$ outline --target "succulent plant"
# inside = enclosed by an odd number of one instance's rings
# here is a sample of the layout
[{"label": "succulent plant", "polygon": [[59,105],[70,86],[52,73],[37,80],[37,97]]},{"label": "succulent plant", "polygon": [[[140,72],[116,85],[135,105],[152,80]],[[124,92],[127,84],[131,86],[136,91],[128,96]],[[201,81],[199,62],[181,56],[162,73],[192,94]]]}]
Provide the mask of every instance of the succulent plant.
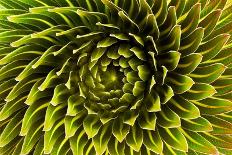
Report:
[{"label": "succulent plant", "polygon": [[20,155],[29,154],[40,155],[44,154],[65,155],[103,155],[151,155],[155,154],[174,155],[221,154],[232,155],[232,40],[229,36],[232,32],[232,8],[231,1],[223,0],[0,0],[0,154]]}]

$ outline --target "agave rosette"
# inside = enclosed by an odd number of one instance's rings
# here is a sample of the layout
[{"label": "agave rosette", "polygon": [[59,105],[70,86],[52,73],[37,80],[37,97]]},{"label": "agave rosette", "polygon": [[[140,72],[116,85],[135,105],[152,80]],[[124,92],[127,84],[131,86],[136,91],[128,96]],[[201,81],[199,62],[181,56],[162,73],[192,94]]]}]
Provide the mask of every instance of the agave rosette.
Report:
[{"label": "agave rosette", "polygon": [[168,155],[173,154],[232,154],[232,90],[232,42],[230,36],[232,32],[232,7],[229,1],[221,0],[111,0],[0,0],[0,100],[0,154],[36,154],[57,154],[92,155],[97,154],[126,155],[139,154],[143,155],[162,154]]}]

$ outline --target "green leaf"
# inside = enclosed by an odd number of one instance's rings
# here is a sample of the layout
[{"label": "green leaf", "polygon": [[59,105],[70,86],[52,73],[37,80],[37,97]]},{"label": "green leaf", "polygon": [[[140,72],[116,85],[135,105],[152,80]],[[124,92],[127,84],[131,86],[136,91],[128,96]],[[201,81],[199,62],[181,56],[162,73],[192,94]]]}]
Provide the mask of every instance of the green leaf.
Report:
[{"label": "green leaf", "polygon": [[185,6],[186,1],[185,3],[185,1],[177,0],[172,0],[169,4],[169,6],[175,6],[176,10],[176,14],[177,18],[181,16]]},{"label": "green leaf", "polygon": [[92,62],[99,59],[99,57],[100,59],[105,52],[106,50],[106,48],[95,48],[92,53],[91,56],[91,62]]},{"label": "green leaf", "polygon": [[52,66],[56,62],[58,58],[54,56],[53,52],[57,51],[58,50],[59,50],[58,46],[54,45],[56,46],[52,46],[50,47],[44,52],[43,53],[39,59],[34,63],[32,67],[33,69],[37,68],[41,65],[45,65],[46,63],[46,65],[51,64]]},{"label": "green leaf", "polygon": [[87,152],[84,152],[84,148],[86,145],[88,141],[88,136],[86,135],[84,130],[82,129],[84,128],[78,128],[80,129],[76,130],[76,134],[74,136],[70,137],[69,142],[70,140],[70,146],[72,151],[74,155],[83,155]]},{"label": "green leaf", "polygon": [[[40,14],[27,13],[25,14],[24,14],[8,16],[8,21],[10,21],[16,23],[26,23],[33,26],[38,26],[39,24],[40,29],[45,29],[51,27],[53,27],[55,23],[54,22],[52,19],[44,15]],[[38,20],[39,19],[41,20]]]},{"label": "green leaf", "polygon": [[6,126],[3,131],[0,135],[0,147],[2,147],[6,145],[11,141],[17,136],[19,135],[21,126],[22,124],[22,120],[24,116],[24,110],[19,111],[12,119],[11,118],[8,124]]},{"label": "green leaf", "polygon": [[144,109],[145,110],[141,110],[141,111],[138,118],[138,122],[141,128],[145,130],[155,130],[156,124],[156,120],[157,118],[155,113],[153,112],[148,112]]},{"label": "green leaf", "polygon": [[[196,3],[196,4],[192,6],[192,7],[188,12],[188,13],[181,23],[180,23],[182,31],[181,29],[181,38],[185,38],[186,37],[196,29],[198,25],[198,23],[200,19],[201,3]],[[204,36],[200,37],[199,37],[201,41],[201,39]],[[182,41],[181,42],[182,44]]]},{"label": "green leaf", "polygon": [[[15,139],[5,146],[4,147],[0,147],[0,150],[1,154],[7,155],[9,155],[7,154],[12,155],[16,145],[17,145],[18,142],[20,146],[21,145],[23,145],[19,143],[22,143],[23,139],[19,137],[16,137]],[[19,152],[20,155],[21,150],[22,149],[18,150]]]},{"label": "green leaf", "polygon": [[211,133],[212,134],[220,134],[218,135],[232,134],[232,123],[231,123],[227,121],[217,117],[218,116],[212,116],[206,115],[208,116],[203,116],[212,124],[213,130]]},{"label": "green leaf", "polygon": [[144,65],[141,65],[137,67],[138,71],[138,74],[140,78],[144,81],[147,81],[150,77],[150,72],[151,72],[149,67],[148,67]]},{"label": "green leaf", "polygon": [[29,63],[27,61],[27,64],[23,71],[19,74],[17,76],[15,79],[15,80],[20,81],[33,74],[40,73],[48,73],[49,71],[49,67],[47,66],[41,66],[35,69],[32,68],[32,66],[36,63],[34,62],[38,61],[38,58],[36,58]]},{"label": "green leaf", "polygon": [[179,117],[187,119],[194,119],[200,116],[200,112],[199,110],[194,104],[182,97],[177,95],[176,95],[171,99],[170,99],[168,103],[167,102],[168,107],[176,113]]},{"label": "green leaf", "polygon": [[68,152],[70,149],[70,145],[68,140],[70,139],[66,138],[61,137],[61,138],[57,140],[55,146],[59,146],[58,147],[54,147],[51,153],[52,154],[68,154]]},{"label": "green leaf", "polygon": [[179,52],[180,52],[182,56],[188,56],[188,55],[193,53],[197,50],[201,43],[204,35],[204,29],[200,27],[200,28],[195,29],[190,35],[185,38],[181,40],[180,45]]},{"label": "green leaf", "polygon": [[174,51],[169,51],[169,52],[159,55],[157,59],[160,60],[156,62],[161,66],[163,65],[164,66],[170,71],[174,70],[177,66],[180,59],[180,55],[182,55],[178,52]]},{"label": "green leaf", "polygon": [[33,153],[35,155],[43,155],[44,142],[44,138],[40,138],[40,139],[37,144],[36,143],[35,149]]},{"label": "green leaf", "polygon": [[25,102],[27,105],[31,105],[37,101],[37,100],[48,97],[52,97],[52,94],[50,89],[47,89],[43,91],[41,91],[38,89],[39,87],[42,83],[44,79],[40,79],[42,80],[39,80],[34,84],[29,93]]},{"label": "green leaf", "polygon": [[137,72],[135,71],[131,71],[127,73],[126,72],[126,77],[127,81],[131,84],[134,84],[135,82],[140,80],[140,79]]},{"label": "green leaf", "polygon": [[218,79],[213,83],[212,84],[216,90],[217,92],[216,96],[217,95],[220,95],[218,96],[228,94],[232,91],[232,86],[231,88],[232,82],[232,78],[228,78],[224,77],[226,78],[220,78]]},{"label": "green leaf", "polygon": [[89,50],[93,47],[93,43],[94,42],[90,41],[86,43],[84,43],[78,48],[73,50],[73,54],[85,52]]},{"label": "green leaf", "polygon": [[[125,151],[124,151],[126,155],[141,155],[141,151],[136,152],[133,148],[127,145],[125,147]],[[142,147],[143,147],[143,146],[142,145]]]},{"label": "green leaf", "polygon": [[144,101],[145,104],[148,112],[156,112],[161,110],[160,105],[160,99],[157,93],[153,91],[149,94],[148,95]]},{"label": "green leaf", "polygon": [[147,14],[146,24],[143,29],[143,31],[142,29],[144,35],[148,36],[149,35],[153,36],[153,39],[156,40],[158,39],[159,35],[160,34],[159,29],[157,25],[156,18],[154,14],[149,14],[148,16]]},{"label": "green leaf", "polygon": [[118,15],[121,19],[120,23],[125,31],[126,30],[129,28],[127,27],[130,27],[130,31],[135,32],[139,32],[139,26],[129,17],[122,11],[120,11],[119,10]]},{"label": "green leaf", "polygon": [[22,72],[23,69],[27,66],[28,62],[29,61],[14,61],[10,63],[9,63],[1,68],[0,71],[0,80],[2,81],[4,80],[12,77],[13,78]]},{"label": "green leaf", "polygon": [[[188,152],[186,152],[181,151],[177,149],[175,149],[166,143],[164,143],[163,153],[165,154],[176,155],[187,155],[187,153],[190,153],[188,154],[192,153],[191,150],[188,150]],[[191,154],[191,155],[195,155],[196,154]]]},{"label": "green leaf", "polygon": [[26,135],[25,136],[21,152],[21,154],[29,154],[30,152],[34,147],[40,138],[43,133],[42,129],[43,125],[43,119],[39,119],[41,120],[35,121],[35,122],[29,129],[28,127],[28,131]]},{"label": "green leaf", "polygon": [[219,148],[222,148],[230,150],[232,149],[232,137],[229,135],[213,135],[209,133],[202,133],[201,136],[202,136],[209,141],[215,146]]},{"label": "green leaf", "polygon": [[[21,151],[23,143],[23,138],[21,138],[18,142],[17,140],[17,145],[16,143],[15,148],[12,154],[13,155],[17,155],[21,153]],[[0,150],[1,152],[1,148]]]},{"label": "green leaf", "polygon": [[185,137],[182,133],[178,128],[163,128],[159,127],[158,130],[160,135],[163,140],[164,141],[169,145],[175,149],[186,152],[188,151],[188,146],[187,141]]},{"label": "green leaf", "polygon": [[110,154],[115,155],[125,155],[124,151],[125,147],[125,141],[124,141],[120,143],[117,139],[112,136],[111,137],[111,138],[109,142],[108,143],[108,150]]},{"label": "green leaf", "polygon": [[117,46],[111,46],[110,48],[109,46],[107,53],[107,57],[114,60],[118,59],[120,56],[117,52],[118,48]]},{"label": "green leaf", "polygon": [[68,107],[66,115],[72,116],[76,116],[82,109],[83,108],[82,105],[83,105],[85,100],[84,97],[81,96],[77,94],[75,94],[71,96],[68,98]]},{"label": "green leaf", "polygon": [[214,29],[220,17],[222,10],[216,10],[212,12],[208,15],[200,22],[198,26],[201,27],[205,28],[204,29],[204,38],[208,36]]},{"label": "green leaf", "polygon": [[122,44],[124,43],[120,44],[119,48],[118,49],[118,54],[124,56],[122,57],[128,58],[132,56],[133,54],[133,53],[130,49],[130,44]]},{"label": "green leaf", "polygon": [[214,115],[228,112],[232,110],[232,101],[221,98],[213,97],[209,97],[211,98],[207,98],[203,100],[196,102],[198,101],[194,101],[193,103],[198,106],[198,107],[201,112],[201,114]]},{"label": "green leaf", "polygon": [[195,119],[183,119],[181,122],[182,127],[188,130],[195,132],[208,132],[213,130],[211,123],[206,119],[202,117],[199,117]]},{"label": "green leaf", "polygon": [[13,87],[14,89],[14,87],[17,83],[18,82],[13,79],[11,79],[6,81],[5,81],[0,84],[0,89],[1,87],[0,92],[0,96],[1,100],[4,100],[12,89]]},{"label": "green leaf", "polygon": [[180,129],[182,133],[183,133],[186,138],[188,142],[189,148],[197,152],[199,152],[209,154],[218,154],[218,152],[217,148],[199,134],[195,132],[188,131],[186,130]]},{"label": "green leaf", "polygon": [[133,94],[134,96],[138,96],[144,93],[145,87],[145,83],[142,81],[136,81],[133,89]]},{"label": "green leaf", "polygon": [[46,154],[50,154],[52,151],[54,147],[56,142],[61,138],[66,138],[63,136],[65,131],[63,126],[64,122],[63,118],[62,120],[56,122],[54,126],[51,130],[47,131],[45,131],[44,138],[44,153]]},{"label": "green leaf", "polygon": [[45,111],[46,110],[48,105],[50,104],[44,101],[37,101],[37,102],[33,104],[30,106],[29,107],[26,112],[23,119],[21,131],[20,130],[20,135],[24,136],[27,135],[27,134],[32,127],[35,126],[37,120],[41,119],[41,117],[44,117]]},{"label": "green leaf", "polygon": [[124,123],[129,125],[132,126],[133,126],[139,114],[138,113],[138,112],[131,110],[129,111],[124,112],[123,117],[123,121]]},{"label": "green leaf", "polygon": [[156,113],[157,119],[157,125],[158,123],[160,127],[161,126],[165,128],[173,128],[181,126],[181,124],[180,117],[173,111],[167,106],[165,105],[163,105],[161,111]]},{"label": "green leaf", "polygon": [[[121,29],[116,25],[112,24],[104,24],[100,22],[97,22],[96,25],[103,28],[104,29],[106,30],[104,31],[110,31],[108,32],[114,31],[112,32],[116,31],[116,32]],[[114,38],[112,39],[119,39],[114,36],[111,36],[111,35],[109,36]]]},{"label": "green leaf", "polygon": [[30,36],[33,38],[40,38],[44,36],[46,36],[53,35],[53,36],[57,33],[67,29],[69,27],[65,25],[57,25],[59,26],[54,26],[50,28],[43,30],[39,32],[34,33]]},{"label": "green leaf", "polygon": [[232,63],[232,58],[231,60],[232,54],[231,52],[230,52],[232,48],[232,47],[228,48],[225,48],[220,51],[213,59],[207,61],[206,64],[211,63],[221,63],[225,65],[226,66],[227,66]]},{"label": "green leaf", "polygon": [[179,73],[180,74],[188,74],[194,71],[201,62],[202,58],[202,55],[198,53],[193,53],[191,54],[190,54],[187,56],[181,58],[176,69],[175,68],[175,72]]},{"label": "green leaf", "polygon": [[61,104],[57,106],[52,106],[54,105],[49,104],[46,110],[46,113],[44,122],[44,126],[43,130],[46,131],[52,130],[50,129],[53,128],[53,124],[54,125],[56,121],[64,117],[66,112],[66,104]]},{"label": "green leaf", "polygon": [[131,127],[131,131],[129,133],[126,137],[126,142],[131,148],[137,152],[139,152],[140,149],[142,145],[143,139],[143,131],[140,126],[139,127],[136,123],[135,125]]},{"label": "green leaf", "polygon": [[168,73],[168,75],[166,79],[166,83],[170,86],[172,87],[173,91],[177,94],[181,94],[187,91],[192,87],[195,82],[189,77],[184,75],[173,73]]},{"label": "green leaf", "polygon": [[206,66],[201,67],[197,67],[191,74],[188,75],[196,82],[203,83],[211,83],[218,79],[223,73],[226,69],[226,68],[227,67],[222,64],[218,63],[214,63],[214,64]]},{"label": "green leaf", "polygon": [[157,48],[159,52],[170,51],[178,51],[179,47],[180,47],[181,31],[181,26],[179,25],[175,25],[177,26],[174,26],[170,32],[165,38],[161,39],[157,42]]},{"label": "green leaf", "polygon": [[162,153],[163,149],[163,141],[162,141],[158,131],[157,130],[153,131],[144,130],[143,133],[143,142],[146,147],[155,153],[160,154]]},{"label": "green leaf", "polygon": [[98,132],[102,125],[98,116],[96,115],[87,115],[83,122],[83,126],[85,131],[88,136],[88,138],[93,138]]},{"label": "green leaf", "polygon": [[[114,34],[110,34],[110,36],[115,38],[119,40],[129,40],[129,38],[126,34],[122,33],[116,33]],[[120,46],[122,45],[124,44],[120,44]]]},{"label": "green leaf", "polygon": [[207,60],[209,60],[213,58],[220,52],[222,48],[225,44],[229,38],[230,36],[227,34],[221,34],[217,36],[206,42],[205,42],[199,46],[199,47],[196,51],[196,53],[198,53],[202,54],[203,58],[202,59],[203,63],[206,62],[207,64]]},{"label": "green leaf", "polygon": [[70,95],[70,90],[64,85],[66,84],[60,84],[55,87],[53,96],[50,102],[52,105],[57,106],[57,105],[65,102],[66,100],[67,102],[67,100]]},{"label": "green leaf", "polygon": [[[140,26],[141,30],[146,21],[143,20],[147,17],[148,14],[152,14],[152,12],[151,8],[148,4],[146,0],[140,0],[136,3],[138,3],[139,7],[137,11],[135,10],[134,9],[134,14],[133,17],[137,19],[135,19],[136,23],[139,23],[139,28]],[[133,8],[135,9],[137,8]]]},{"label": "green leaf", "polygon": [[113,131],[112,129],[113,134],[117,140],[121,143],[125,138],[129,132],[130,128],[130,126],[126,124],[123,123],[123,121],[122,117],[119,117],[115,119],[113,125]]},{"label": "green leaf", "polygon": [[163,104],[164,104],[169,101],[172,97],[173,95],[174,97],[174,93],[171,87],[165,84],[166,85],[163,85],[155,89],[159,92],[158,93],[160,98],[160,102]]},{"label": "green leaf", "polygon": [[41,79],[41,77],[35,74],[36,75],[32,75],[26,78],[21,81],[18,82],[13,88],[8,95],[5,100],[9,102],[10,101],[14,100],[17,96],[21,95],[22,93],[29,92],[31,88],[37,81]]},{"label": "green leaf", "polygon": [[200,83],[198,83],[194,84],[191,88],[191,89],[186,92],[180,95],[183,97],[189,100],[200,100],[210,97],[216,93],[216,91],[214,87],[208,84]]},{"label": "green leaf", "polygon": [[32,60],[32,59],[37,57],[41,55],[42,53],[41,51],[40,53],[41,47],[37,46],[27,45],[28,46],[23,46],[18,48],[5,56],[4,58],[0,59],[0,64],[2,65],[7,64],[13,61],[25,59],[23,60]]},{"label": "green leaf", "polygon": [[[131,68],[132,69],[135,71],[138,71],[138,66],[142,66],[143,65],[142,61],[138,58],[136,57],[132,57],[129,61],[127,60],[129,65]],[[141,75],[141,72],[140,73]]]},{"label": "green leaf", "polygon": [[24,103],[27,96],[23,96],[25,95],[21,96],[20,96],[9,102],[6,102],[0,111],[0,121],[6,120],[8,118],[13,114],[20,109],[21,109],[26,106]]},{"label": "green leaf", "polygon": [[204,2],[206,3],[204,8],[201,12],[201,16],[202,18],[209,14],[215,10],[219,9],[217,10],[223,10],[223,8],[224,8],[227,1],[221,0],[217,0],[219,1],[216,1],[212,3]]},{"label": "green leaf", "polygon": [[165,0],[161,0],[159,1],[155,1],[152,8],[152,11],[156,18],[157,24],[159,27],[164,22],[168,12],[166,11],[168,10],[167,1]]},{"label": "green leaf", "polygon": [[143,38],[142,38],[139,36],[135,34],[129,33],[129,34],[133,39],[136,43],[142,46],[144,46],[144,43]]},{"label": "green leaf", "polygon": [[5,30],[4,32],[0,32],[0,41],[4,43],[10,43],[15,41],[23,37],[33,33],[33,31],[29,30]]},{"label": "green leaf", "polygon": [[102,126],[100,130],[96,135],[97,136],[94,136],[92,140],[93,140],[94,147],[97,154],[101,155],[106,151],[108,143],[111,137],[112,133],[112,126],[111,124],[113,123],[109,122],[106,124],[103,125],[105,126]]},{"label": "green leaf", "polygon": [[137,47],[134,47],[129,50],[132,51],[136,56],[138,58],[141,60],[146,61],[146,56],[143,50]]},{"label": "green leaf", "polygon": [[174,6],[170,6],[168,9],[168,13],[166,18],[163,24],[159,27],[160,33],[160,37],[162,37],[168,35],[168,34],[171,30],[176,24],[177,22],[176,11]]},{"label": "green leaf", "polygon": [[103,48],[111,46],[116,43],[117,43],[117,39],[109,37],[106,38],[98,42],[97,47],[98,48]]}]

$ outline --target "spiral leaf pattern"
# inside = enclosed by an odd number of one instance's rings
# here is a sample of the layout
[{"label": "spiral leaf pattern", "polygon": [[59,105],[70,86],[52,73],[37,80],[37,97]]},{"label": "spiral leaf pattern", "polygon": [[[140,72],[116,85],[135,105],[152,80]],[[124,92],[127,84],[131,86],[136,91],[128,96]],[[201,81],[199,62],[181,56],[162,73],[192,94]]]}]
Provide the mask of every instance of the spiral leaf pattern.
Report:
[{"label": "spiral leaf pattern", "polygon": [[230,36],[232,32],[232,3],[228,0],[0,0],[0,155],[22,155],[29,154],[40,155],[44,154],[59,155],[147,155],[162,154],[166,155],[199,154],[232,154],[232,40]]}]

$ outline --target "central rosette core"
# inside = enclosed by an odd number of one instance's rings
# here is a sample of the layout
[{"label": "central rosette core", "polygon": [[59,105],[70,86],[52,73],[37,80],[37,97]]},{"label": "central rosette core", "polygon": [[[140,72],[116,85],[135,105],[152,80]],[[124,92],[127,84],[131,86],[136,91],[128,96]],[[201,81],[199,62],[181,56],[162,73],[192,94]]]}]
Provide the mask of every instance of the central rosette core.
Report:
[{"label": "central rosette core", "polygon": [[80,52],[77,63],[79,74],[80,79],[78,83],[79,87],[79,94],[83,97],[84,101],[84,106],[87,110],[89,114],[97,114],[104,123],[122,114],[125,115],[133,115],[135,112],[136,114],[142,109],[138,107],[145,107],[142,103],[146,96],[149,91],[149,86],[151,85],[153,76],[152,75],[152,65],[149,65],[150,61],[147,57],[148,52],[144,51],[144,49],[138,46],[134,45],[129,41],[123,41],[112,37],[109,37],[100,41],[99,41],[97,45],[93,43],[88,45],[89,46],[88,50]]},{"label": "central rosette core", "polygon": [[106,91],[110,92],[117,91],[122,91],[123,85],[123,78],[125,77],[123,71],[124,70],[120,70],[120,67],[112,65],[110,65],[107,69],[106,71],[102,71],[102,73],[100,73],[101,82],[104,86]]}]

